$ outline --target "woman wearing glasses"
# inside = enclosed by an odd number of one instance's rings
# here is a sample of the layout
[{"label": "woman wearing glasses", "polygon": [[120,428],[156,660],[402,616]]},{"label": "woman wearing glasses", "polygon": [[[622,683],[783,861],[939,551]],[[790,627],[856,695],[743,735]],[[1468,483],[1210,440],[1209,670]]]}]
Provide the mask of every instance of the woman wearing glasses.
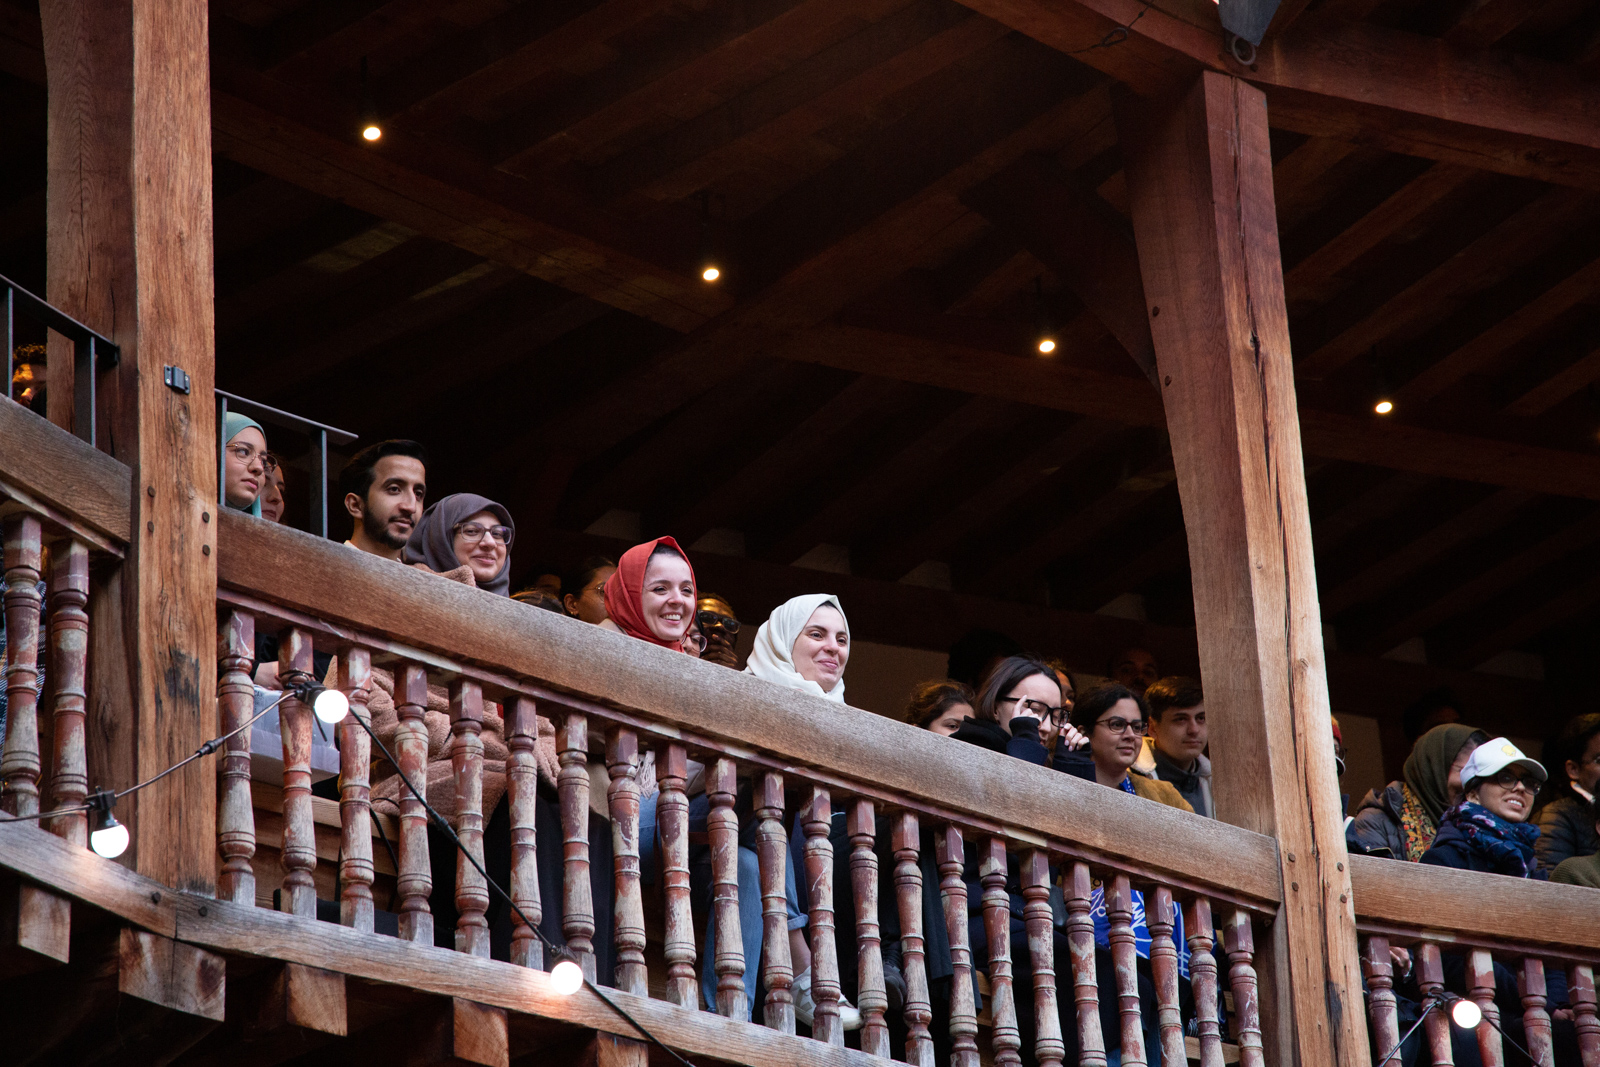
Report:
[{"label": "woman wearing glasses", "polygon": [[1031,656],[1018,655],[1005,658],[992,670],[973,714],[951,735],[963,741],[1008,754],[1043,766],[1049,763],[1052,741],[1068,749],[1080,747],[1085,743],[1084,735],[1067,720],[1072,708],[1072,683],[1053,667]]},{"label": "woman wearing glasses", "polygon": [[228,507],[258,516],[262,515],[261,498],[269,473],[277,467],[277,460],[268,452],[264,431],[258,422],[236,412],[230,412],[225,416],[224,475],[225,501]]},{"label": "woman wearing glasses", "polygon": [[509,511],[503,506],[477,494],[461,493],[444,497],[429,506],[411,534],[403,553],[404,562],[414,565],[420,564],[437,573],[446,574],[466,567],[477,587],[502,596],[509,595],[509,550],[514,538],[514,527]]}]

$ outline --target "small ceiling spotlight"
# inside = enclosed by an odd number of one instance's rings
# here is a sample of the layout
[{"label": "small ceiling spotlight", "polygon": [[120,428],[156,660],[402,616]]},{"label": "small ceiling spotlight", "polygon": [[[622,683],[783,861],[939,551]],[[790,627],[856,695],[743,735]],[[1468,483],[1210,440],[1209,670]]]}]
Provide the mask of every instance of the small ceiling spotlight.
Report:
[{"label": "small ceiling spotlight", "polygon": [[1051,319],[1045,307],[1042,291],[1042,276],[1035,279],[1035,299],[1038,324],[1036,339],[1036,350],[1043,355],[1050,355],[1056,350],[1057,344]]},{"label": "small ceiling spotlight", "polygon": [[723,272],[721,261],[716,252],[712,238],[712,223],[710,205],[712,194],[709,190],[702,190],[693,197],[699,202],[701,218],[701,243],[699,261],[699,274],[703,281],[710,284],[718,282]]},{"label": "small ceiling spotlight", "polygon": [[1377,346],[1373,345],[1368,357],[1374,381],[1374,388],[1371,400],[1373,412],[1380,416],[1387,416],[1395,410],[1394,392],[1391,388],[1385,368],[1379,359]]},{"label": "small ceiling spotlight", "polygon": [[1381,415],[1386,415],[1391,413],[1394,409],[1394,405],[1393,401],[1385,397],[1377,400],[1374,406],[1375,413]]},{"label": "small ceiling spotlight", "polygon": [[362,96],[359,128],[363,139],[370,143],[377,141],[384,135],[372,94],[370,89],[367,57],[362,56],[360,70],[361,96]]}]

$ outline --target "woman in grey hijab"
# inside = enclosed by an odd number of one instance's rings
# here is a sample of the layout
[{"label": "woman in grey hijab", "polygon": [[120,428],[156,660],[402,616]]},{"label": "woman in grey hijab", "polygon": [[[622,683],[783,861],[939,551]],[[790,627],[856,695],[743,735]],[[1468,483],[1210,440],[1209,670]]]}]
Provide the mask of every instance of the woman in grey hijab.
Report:
[{"label": "woman in grey hijab", "polygon": [[468,568],[477,587],[501,596],[509,596],[509,552],[515,533],[513,519],[505,507],[485,497],[467,492],[444,497],[428,507],[412,532],[403,553],[403,562],[421,565],[441,574]]}]

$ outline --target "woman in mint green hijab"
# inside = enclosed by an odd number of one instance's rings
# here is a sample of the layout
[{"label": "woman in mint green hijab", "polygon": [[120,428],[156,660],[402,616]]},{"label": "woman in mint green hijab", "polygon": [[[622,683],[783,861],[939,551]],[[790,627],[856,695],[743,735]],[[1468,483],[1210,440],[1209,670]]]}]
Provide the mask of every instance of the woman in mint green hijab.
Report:
[{"label": "woman in mint green hijab", "polygon": [[258,422],[235,412],[229,412],[225,417],[224,473],[225,499],[227,506],[259,517],[261,513],[261,497],[269,470],[276,465],[276,459],[268,453],[264,431]]}]

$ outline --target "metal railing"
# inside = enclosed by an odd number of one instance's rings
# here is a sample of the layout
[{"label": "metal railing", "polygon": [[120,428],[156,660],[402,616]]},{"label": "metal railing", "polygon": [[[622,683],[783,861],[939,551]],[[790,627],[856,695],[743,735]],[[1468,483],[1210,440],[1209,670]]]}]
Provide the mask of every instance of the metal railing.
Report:
[{"label": "metal railing", "polygon": [[3,306],[5,344],[5,396],[10,399],[14,375],[13,358],[15,347],[15,314],[19,312],[72,341],[75,361],[72,433],[92,445],[96,444],[97,398],[97,375],[118,366],[120,358],[119,346],[4,276],[0,276],[0,302]]},{"label": "metal railing", "polygon": [[328,444],[342,445],[357,439],[355,434],[223,391],[216,388],[219,478],[219,503],[226,506],[226,439],[225,418],[230,409],[239,410],[269,424],[305,434],[310,440],[309,460],[312,476],[317,482],[318,489],[310,494],[310,517],[307,531],[328,538]]}]

